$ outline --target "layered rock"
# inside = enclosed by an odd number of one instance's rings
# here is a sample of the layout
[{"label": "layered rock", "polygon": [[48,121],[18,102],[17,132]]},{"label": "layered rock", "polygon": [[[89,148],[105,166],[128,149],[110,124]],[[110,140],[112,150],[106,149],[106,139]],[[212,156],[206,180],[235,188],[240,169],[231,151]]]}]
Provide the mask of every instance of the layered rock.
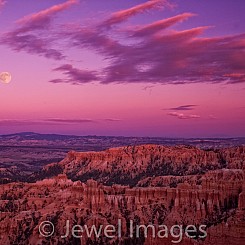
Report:
[{"label": "layered rock", "polygon": [[[174,176],[201,175],[211,170],[226,168],[233,169],[245,169],[245,147],[239,147],[216,150],[203,150],[189,146],[179,146],[171,147],[155,145],[143,145],[141,146],[119,147],[100,152],[92,152],[80,153],[72,151],[68,153],[67,157],[59,163],[46,166],[39,174],[41,176],[49,175],[50,176],[55,175],[55,171],[67,174],[70,179],[85,181],[92,178],[106,185],[118,184],[135,186],[145,178],[163,176]],[[179,178],[181,183],[186,178]],[[36,178],[40,177],[36,174]],[[163,186],[165,185],[163,180]]]},{"label": "layered rock", "polygon": [[[101,224],[116,224],[119,218],[122,223],[122,232],[124,241],[128,240],[128,223],[130,219],[141,224],[154,224],[159,225],[164,224],[170,227],[175,224],[187,225],[192,224],[204,224],[208,226],[208,237],[199,243],[206,244],[228,235],[230,239],[235,238],[236,244],[244,239],[244,222],[243,218],[245,213],[241,206],[243,195],[239,192],[244,180],[243,172],[230,170],[218,170],[203,176],[201,185],[191,185],[187,183],[179,184],[177,188],[161,187],[150,187],[146,188],[138,187],[132,188],[116,185],[109,187],[101,184],[94,180],[88,180],[85,184],[79,181],[73,182],[64,175],[30,184],[10,184],[4,185],[0,192],[1,198],[0,206],[1,212],[0,230],[2,240],[7,244],[26,242],[30,244],[38,244],[47,240],[38,234],[38,224],[45,220],[52,220],[57,230],[51,244],[66,244],[67,240],[59,238],[64,232],[63,228],[67,220],[71,220],[75,224],[85,224],[89,226]],[[144,244],[168,244],[171,240],[153,239],[147,238]],[[184,238],[182,244],[195,244],[195,240]],[[111,239],[101,238],[102,244],[113,244]],[[228,233],[227,225],[233,227],[232,233]],[[88,242],[83,237],[81,241]],[[142,244],[132,239],[137,244]]]},{"label": "layered rock", "polygon": [[[0,241],[5,245],[16,244],[109,244],[143,244],[148,245],[173,244],[173,237],[155,238],[150,232],[146,238],[141,234],[140,238],[130,237],[130,220],[135,225],[166,225],[169,229],[174,225],[181,225],[183,230],[187,225],[206,226],[207,237],[201,240],[196,231],[194,239],[184,236],[180,243],[185,245],[194,244],[227,244],[234,245],[243,244],[245,237],[245,177],[243,167],[244,152],[242,148],[218,151],[204,151],[191,147],[167,147],[147,145],[143,146],[113,149],[103,152],[76,153],[71,151],[66,158],[58,164],[53,164],[46,167],[42,174],[46,171],[50,177],[50,169],[62,169],[62,174],[32,183],[11,183],[0,186]],[[109,238],[102,235],[97,238],[93,236],[89,239],[88,237],[74,238],[71,234],[66,238],[61,237],[65,233],[66,220],[70,220],[70,226],[79,225],[88,227],[112,224],[118,229],[118,219],[121,223],[122,237]],[[39,224],[47,219],[54,224],[55,230],[53,236],[45,238],[40,235]],[[117,184],[127,179],[134,180],[135,185]]]}]

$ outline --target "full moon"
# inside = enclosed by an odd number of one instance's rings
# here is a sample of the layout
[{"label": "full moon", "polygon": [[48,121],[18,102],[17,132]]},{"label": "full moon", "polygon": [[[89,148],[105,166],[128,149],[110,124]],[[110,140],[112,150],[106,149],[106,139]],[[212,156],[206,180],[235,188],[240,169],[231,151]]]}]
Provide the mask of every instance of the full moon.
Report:
[{"label": "full moon", "polygon": [[10,82],[11,80],[11,74],[8,72],[1,72],[0,75],[0,80],[2,83],[6,83],[6,84]]}]

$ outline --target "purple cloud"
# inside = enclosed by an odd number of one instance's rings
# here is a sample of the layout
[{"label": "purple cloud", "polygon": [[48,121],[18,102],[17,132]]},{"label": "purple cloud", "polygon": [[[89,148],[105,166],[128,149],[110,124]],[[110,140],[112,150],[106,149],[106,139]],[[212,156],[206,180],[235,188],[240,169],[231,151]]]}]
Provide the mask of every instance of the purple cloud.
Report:
[{"label": "purple cloud", "polygon": [[24,51],[57,60],[65,59],[63,52],[55,48],[61,40],[68,45],[77,49],[89,49],[102,57],[106,60],[104,68],[99,71],[92,71],[66,64],[53,69],[62,73],[64,78],[59,77],[49,82],[57,83],[81,84],[95,82],[104,84],[119,83],[123,84],[136,83],[168,84],[217,83],[239,84],[245,82],[245,34],[219,37],[204,38],[200,36],[210,27],[201,26],[181,31],[175,31],[171,27],[195,15],[191,13],[185,13],[142,26],[135,26],[128,28],[118,26],[116,31],[112,26],[126,21],[131,17],[149,10],[169,5],[167,1],[153,0],[113,13],[99,23],[83,26],[74,24],[57,31],[52,28],[51,21],[56,14],[71,7],[79,1],[69,0],[44,10],[30,15],[18,20],[16,29],[2,35],[0,43],[8,46],[15,51]]},{"label": "purple cloud", "polygon": [[192,110],[198,105],[182,105],[180,106],[167,109],[168,110],[183,111],[187,111]]},{"label": "purple cloud", "polygon": [[[88,48],[102,55],[109,61],[109,65],[105,66],[103,71],[95,75],[102,77],[100,83],[106,84],[115,83],[147,83],[172,84],[209,83],[232,83],[232,84],[245,82],[245,64],[242,59],[245,55],[245,34],[225,37],[201,38],[200,36],[208,27],[198,27],[181,31],[169,31],[165,32],[165,29],[175,24],[177,24],[195,15],[191,13],[185,13],[141,27],[136,27],[130,30],[120,29],[121,38],[115,38],[113,34],[113,29],[101,30],[101,25],[90,27],[77,27],[69,28],[69,31],[65,31],[62,35],[69,40],[72,45],[77,48]],[[122,14],[122,15],[117,12],[112,19],[102,21],[102,25],[121,22],[125,20],[132,15]],[[133,15],[142,11],[135,11],[125,10]],[[122,40],[126,40],[131,39],[130,44],[124,44]],[[60,82],[59,79],[53,82]],[[79,81],[82,85],[83,80]]]},{"label": "purple cloud", "polygon": [[[0,44],[8,46],[15,51],[24,51],[31,54],[37,54],[51,59],[60,60],[64,58],[64,55],[59,51],[53,48],[52,47],[53,40],[52,33],[50,29],[50,24],[52,20],[53,16],[62,11],[77,3],[77,0],[69,0],[65,2],[51,7],[42,11],[26,16],[21,19],[16,21],[17,26],[15,30],[5,33],[1,38]],[[45,33],[45,39],[43,35],[46,30],[49,30],[49,34]]]},{"label": "purple cloud", "polygon": [[61,124],[71,124],[69,123],[73,124],[88,123],[93,123],[97,121],[90,119],[72,119],[56,118],[51,118],[49,119],[45,119],[46,122],[63,123]]},{"label": "purple cloud", "polygon": [[67,77],[64,79],[56,79],[49,81],[52,83],[70,83],[75,85],[80,84],[88,83],[96,81],[100,80],[99,79],[96,73],[97,72],[92,71],[82,70],[75,68],[72,65],[66,64],[64,65],[63,65],[52,70],[55,71],[60,71]]},{"label": "purple cloud", "polygon": [[93,123],[97,122],[96,120],[88,119],[74,119],[56,118],[49,118],[45,119],[34,120],[20,119],[4,119],[0,120],[0,126],[19,126],[38,125],[49,125],[66,124],[74,124],[89,123]]},{"label": "purple cloud", "polygon": [[8,126],[6,127],[11,126],[16,126],[27,125],[38,124],[36,123],[38,122],[29,120],[13,119],[1,119],[0,122],[0,126],[4,126],[2,127]]},{"label": "purple cloud", "polygon": [[97,27],[82,27],[78,25],[65,25],[61,33],[60,34],[60,38],[65,38],[68,40],[69,44],[76,48],[87,49],[89,49],[98,53],[101,54],[107,58],[112,59],[120,56],[130,50],[131,49],[126,46],[122,45],[118,40],[113,39],[105,33],[104,33]]},{"label": "purple cloud", "polygon": [[21,33],[21,35],[18,30],[11,32],[10,32],[6,34],[5,35],[0,42],[2,44],[7,45],[15,51],[25,51],[28,53],[33,54],[37,54],[43,56],[47,58],[51,58],[56,60],[60,60],[65,57],[64,56],[61,52],[57,50],[50,47],[49,42],[47,39],[38,37],[35,35],[31,34],[27,34]]},{"label": "purple cloud", "polygon": [[116,122],[123,121],[121,119],[111,118],[102,119],[105,121],[110,122]]},{"label": "purple cloud", "polygon": [[197,119],[201,117],[198,115],[193,114],[189,115],[188,115],[181,113],[175,112],[171,112],[167,114],[170,116],[177,117],[179,119]]}]

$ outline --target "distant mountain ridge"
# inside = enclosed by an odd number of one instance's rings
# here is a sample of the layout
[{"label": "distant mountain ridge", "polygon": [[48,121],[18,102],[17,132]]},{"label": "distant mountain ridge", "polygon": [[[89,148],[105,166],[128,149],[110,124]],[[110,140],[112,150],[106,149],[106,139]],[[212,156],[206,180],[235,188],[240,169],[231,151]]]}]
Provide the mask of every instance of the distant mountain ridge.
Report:
[{"label": "distant mountain ridge", "polygon": [[240,145],[245,144],[245,137],[237,137],[219,138],[213,137],[215,138],[206,137],[208,138],[181,138],[159,137],[150,137],[118,136],[108,136],[86,135],[82,136],[76,135],[52,134],[44,134],[32,132],[19,132],[21,133],[5,134],[0,135],[0,144],[2,139],[14,139],[15,137],[19,140],[47,140],[51,141],[56,140],[64,140],[75,139],[79,140],[86,139],[98,139],[96,140],[111,139],[111,147],[107,148],[115,147],[121,145],[113,145],[114,141],[122,142],[121,146],[129,145],[140,144],[151,144],[174,145],[179,145],[177,144],[186,145],[191,145],[198,146],[203,145],[203,147],[208,147],[208,145],[216,146],[220,143],[222,147],[227,146]]}]

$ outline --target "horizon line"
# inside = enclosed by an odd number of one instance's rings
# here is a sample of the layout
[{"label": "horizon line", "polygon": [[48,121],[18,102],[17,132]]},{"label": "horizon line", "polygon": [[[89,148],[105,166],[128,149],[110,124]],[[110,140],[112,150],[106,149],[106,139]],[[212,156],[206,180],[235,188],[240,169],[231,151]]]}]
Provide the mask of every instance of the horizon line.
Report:
[{"label": "horizon line", "polygon": [[118,137],[129,138],[157,138],[174,139],[234,139],[245,138],[245,136],[216,136],[196,137],[180,137],[162,136],[135,136],[111,135],[98,135],[94,134],[82,135],[68,134],[50,133],[41,133],[33,132],[24,131],[20,132],[10,133],[4,134],[0,134],[0,136],[18,135],[23,134],[27,134],[46,135],[51,135],[64,136],[83,137],[109,137],[114,138]]}]

